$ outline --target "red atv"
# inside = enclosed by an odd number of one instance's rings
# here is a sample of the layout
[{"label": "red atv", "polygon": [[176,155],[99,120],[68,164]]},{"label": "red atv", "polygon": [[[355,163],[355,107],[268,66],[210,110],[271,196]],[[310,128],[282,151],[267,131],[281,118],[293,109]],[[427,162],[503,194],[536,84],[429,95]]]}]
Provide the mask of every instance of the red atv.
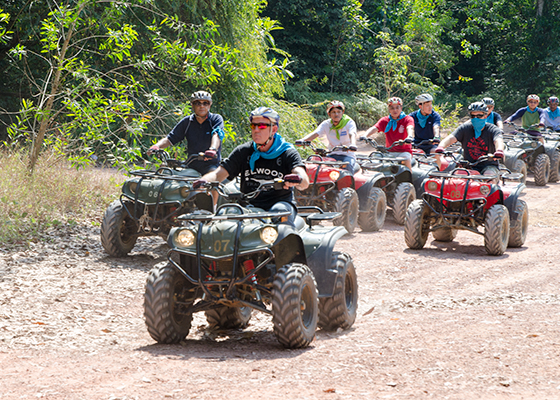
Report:
[{"label": "red atv", "polygon": [[[500,178],[496,175],[482,175],[471,167],[494,158],[485,155],[474,163],[462,160],[457,160],[458,167],[449,172],[432,172],[425,183],[425,191],[422,198],[412,202],[407,211],[404,230],[405,242],[410,249],[420,249],[424,247],[430,231],[436,241],[450,242],[454,239],[458,229],[467,230],[484,236],[485,249],[491,255],[502,255],[508,247],[520,247],[524,244],[528,227],[528,208],[526,202],[518,198],[526,186],[520,182],[521,174],[503,173]],[[446,152],[446,156],[451,157],[452,153]],[[483,228],[483,233],[478,229]]]},{"label": "red atv", "polygon": [[[296,146],[309,146],[316,154],[308,157],[305,161],[307,173],[310,181],[310,186],[304,191],[295,190],[295,196],[299,206],[315,206],[327,211],[341,212],[341,216],[333,221],[335,225],[343,226],[351,234],[359,223],[362,231],[377,231],[384,225],[386,211],[386,198],[384,192],[374,184],[381,174],[370,174],[366,175],[361,171],[354,174],[345,169],[347,162],[338,161],[331,157],[326,149],[317,147],[312,142],[297,140]],[[346,152],[350,149],[346,146],[335,146],[332,151],[342,150]]]}]

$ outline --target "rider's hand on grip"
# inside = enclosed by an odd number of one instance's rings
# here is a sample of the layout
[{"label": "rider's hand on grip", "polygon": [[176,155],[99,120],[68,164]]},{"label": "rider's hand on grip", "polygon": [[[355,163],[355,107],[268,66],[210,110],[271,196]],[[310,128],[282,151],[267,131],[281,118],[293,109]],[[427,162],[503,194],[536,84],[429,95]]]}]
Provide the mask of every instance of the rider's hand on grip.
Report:
[{"label": "rider's hand on grip", "polygon": [[366,141],[367,139],[367,137],[365,136],[361,136],[357,139],[360,141]]},{"label": "rider's hand on grip", "polygon": [[204,156],[211,159],[216,158],[217,153],[216,150],[209,149],[204,152]]},{"label": "rider's hand on grip", "polygon": [[504,152],[501,150],[496,150],[494,154],[493,153],[493,158],[497,158],[500,159],[504,158]]},{"label": "rider's hand on grip", "polygon": [[305,145],[305,141],[303,140],[296,140],[295,143],[296,146],[303,146]]},{"label": "rider's hand on grip", "polygon": [[147,154],[150,155],[160,150],[159,146],[155,145],[151,146],[147,151]]},{"label": "rider's hand on grip", "polygon": [[435,153],[440,154],[442,154],[444,152],[444,148],[443,147],[439,147],[439,146],[435,149]]},{"label": "rider's hand on grip", "polygon": [[434,144],[439,144],[441,140],[440,138],[433,138],[432,141]]},{"label": "rider's hand on grip", "polygon": [[197,179],[199,180],[195,180],[192,185],[193,189],[198,189],[207,184],[208,182],[206,180],[202,179]]},{"label": "rider's hand on grip", "polygon": [[357,146],[353,145],[349,145],[348,147],[349,151],[357,151]]},{"label": "rider's hand on grip", "polygon": [[284,181],[290,183],[294,183],[298,184],[301,183],[302,179],[300,175],[298,174],[289,174],[284,177]]},{"label": "rider's hand on grip", "polygon": [[408,138],[404,139],[404,143],[411,144],[413,141],[413,139],[411,138],[406,137]]}]

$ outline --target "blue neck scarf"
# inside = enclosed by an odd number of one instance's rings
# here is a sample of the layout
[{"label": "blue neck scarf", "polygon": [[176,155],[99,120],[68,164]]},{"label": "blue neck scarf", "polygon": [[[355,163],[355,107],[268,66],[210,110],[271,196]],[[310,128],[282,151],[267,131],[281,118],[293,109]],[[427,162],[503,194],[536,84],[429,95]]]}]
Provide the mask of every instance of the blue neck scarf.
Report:
[{"label": "blue neck scarf", "polygon": [[547,109],[546,109],[550,119],[553,120],[558,117],[560,116],[560,109],[558,106],[553,113],[548,106]]},{"label": "blue neck scarf", "polygon": [[529,107],[528,105],[526,108],[526,111],[532,114],[533,113],[537,112],[538,108],[537,106],[532,112]]},{"label": "blue neck scarf", "polygon": [[255,162],[261,157],[268,159],[272,159],[276,158],[281,154],[290,148],[294,148],[292,144],[287,142],[276,132],[273,139],[274,141],[271,147],[268,151],[264,152],[259,151],[255,142],[253,142],[253,147],[254,151],[249,160],[251,171],[254,171],[255,166]]},{"label": "blue neck scarf", "polygon": [[419,125],[423,128],[425,128],[427,121],[431,114],[424,116],[420,110],[419,110],[417,114],[418,121]]},{"label": "blue neck scarf", "polygon": [[386,127],[384,132],[386,133],[390,131],[391,130],[396,130],[397,126],[397,122],[406,116],[403,111],[401,113],[397,119],[393,119],[389,114],[389,121]]},{"label": "blue neck scarf", "polygon": [[472,117],[471,122],[475,131],[475,138],[477,138],[477,139],[481,136],[482,130],[484,127],[486,123],[486,119],[478,118],[473,118]]}]

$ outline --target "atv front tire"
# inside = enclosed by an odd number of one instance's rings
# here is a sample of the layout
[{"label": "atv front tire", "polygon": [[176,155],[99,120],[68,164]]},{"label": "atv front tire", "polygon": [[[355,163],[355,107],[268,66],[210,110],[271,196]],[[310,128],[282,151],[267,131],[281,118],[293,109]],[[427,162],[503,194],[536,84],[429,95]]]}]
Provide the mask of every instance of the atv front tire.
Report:
[{"label": "atv front tire", "polygon": [[415,189],[412,183],[406,182],[401,182],[397,187],[394,194],[394,198],[392,208],[393,212],[393,216],[396,223],[400,225],[404,225],[406,216],[407,210],[409,206],[416,198],[416,194]]},{"label": "atv front tire", "polygon": [[162,264],[153,268],[150,272],[146,282],[144,298],[144,316],[148,331],[151,337],[159,343],[171,344],[180,342],[188,335],[192,322],[192,315],[184,312],[186,308],[194,303],[195,298],[193,285],[189,282],[170,264]]},{"label": "atv front tire", "polygon": [[137,240],[137,224],[128,214],[119,200],[116,200],[108,207],[104,215],[101,227],[101,242],[104,249],[110,256],[117,257],[126,256],[133,248]]},{"label": "atv front tire", "polygon": [[223,306],[215,309],[207,310],[205,313],[208,324],[211,329],[242,329],[246,327],[251,319],[252,309],[249,307],[229,307]]},{"label": "atv front tire", "polygon": [[368,232],[380,230],[384,223],[386,215],[386,211],[387,205],[385,192],[380,188],[372,186],[367,195],[367,199],[363,202],[365,205],[363,210],[359,214],[358,222],[362,231]]},{"label": "atv front tire", "polygon": [[517,220],[510,220],[510,229],[508,247],[516,248],[521,247],[524,243],[527,235],[528,227],[528,222],[529,218],[528,207],[524,200],[518,199],[515,211],[517,215]]},{"label": "atv front tire", "polygon": [[332,297],[319,298],[319,325],[322,329],[329,330],[335,330],[339,328],[346,329],[350,328],[355,321],[357,312],[358,290],[357,274],[352,259],[348,254],[339,252],[333,252],[331,265],[331,269],[337,271],[334,293]]},{"label": "atv front tire", "polygon": [[282,267],[275,276],[272,289],[272,311],[273,331],[279,342],[286,348],[300,348],[307,347],[313,341],[318,322],[318,294],[314,277],[310,269],[304,264],[293,263]]},{"label": "atv front tire", "polygon": [[428,218],[430,212],[429,207],[425,206],[424,201],[419,199],[412,202],[408,208],[405,220],[404,231],[405,242],[410,249],[422,249],[426,243],[429,232],[429,222]]},{"label": "atv front tire", "polygon": [[434,231],[432,233],[434,240],[442,242],[450,242],[454,240],[457,234],[457,229],[454,229],[447,227],[443,228],[441,228]]},{"label": "atv front tire", "polygon": [[507,248],[509,239],[509,232],[510,228],[509,219],[509,214],[507,208],[503,205],[496,204],[489,209],[486,215],[484,225],[485,225],[484,240],[485,247],[488,254],[498,256],[503,254]]},{"label": "atv front tire", "polygon": [[534,179],[536,186],[544,186],[548,183],[550,175],[550,159],[547,154],[543,153],[538,155],[536,159],[533,167]]},{"label": "atv front tire", "polygon": [[517,159],[514,164],[512,171],[514,173],[519,173],[522,175],[521,182],[525,184],[527,179],[527,165],[523,160]]},{"label": "atv front tire", "polygon": [[359,201],[358,196],[355,190],[351,188],[343,188],[337,193],[335,201],[335,210],[341,213],[341,216],[333,221],[334,225],[342,226],[347,230],[348,234],[352,234],[356,227],[357,226],[359,209]]},{"label": "atv front tire", "polygon": [[553,156],[551,157],[550,158],[550,171],[549,182],[558,182],[560,179],[560,153],[556,148],[553,152]]}]

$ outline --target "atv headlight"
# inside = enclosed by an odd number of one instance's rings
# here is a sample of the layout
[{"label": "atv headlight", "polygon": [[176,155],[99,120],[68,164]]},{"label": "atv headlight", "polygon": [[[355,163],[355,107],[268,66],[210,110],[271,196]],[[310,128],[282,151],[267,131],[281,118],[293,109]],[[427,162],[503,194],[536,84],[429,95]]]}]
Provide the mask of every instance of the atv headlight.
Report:
[{"label": "atv headlight", "polygon": [[480,193],[485,196],[489,194],[490,192],[490,187],[486,185],[481,185],[479,189]]},{"label": "atv headlight", "polygon": [[136,194],[136,192],[138,184],[137,182],[131,182],[129,186],[130,191],[135,194]]},{"label": "atv headlight", "polygon": [[180,190],[180,194],[181,196],[187,198],[191,190],[187,187],[181,187]]},{"label": "atv headlight", "polygon": [[427,184],[427,190],[434,191],[436,191],[438,189],[438,185],[437,183],[433,181],[429,181]]},{"label": "atv headlight", "polygon": [[332,181],[337,181],[339,179],[340,173],[339,171],[334,170],[330,172],[329,177]]},{"label": "atv headlight", "polygon": [[535,141],[531,143],[531,147],[534,148],[536,148],[538,145],[539,144]]},{"label": "atv headlight", "polygon": [[176,242],[179,246],[183,247],[187,247],[192,246],[195,242],[195,236],[194,234],[191,230],[185,229],[179,232],[176,237]]},{"label": "atv headlight", "polygon": [[262,241],[268,244],[273,244],[276,240],[278,236],[278,233],[276,229],[272,227],[266,227],[260,231],[260,236]]}]

